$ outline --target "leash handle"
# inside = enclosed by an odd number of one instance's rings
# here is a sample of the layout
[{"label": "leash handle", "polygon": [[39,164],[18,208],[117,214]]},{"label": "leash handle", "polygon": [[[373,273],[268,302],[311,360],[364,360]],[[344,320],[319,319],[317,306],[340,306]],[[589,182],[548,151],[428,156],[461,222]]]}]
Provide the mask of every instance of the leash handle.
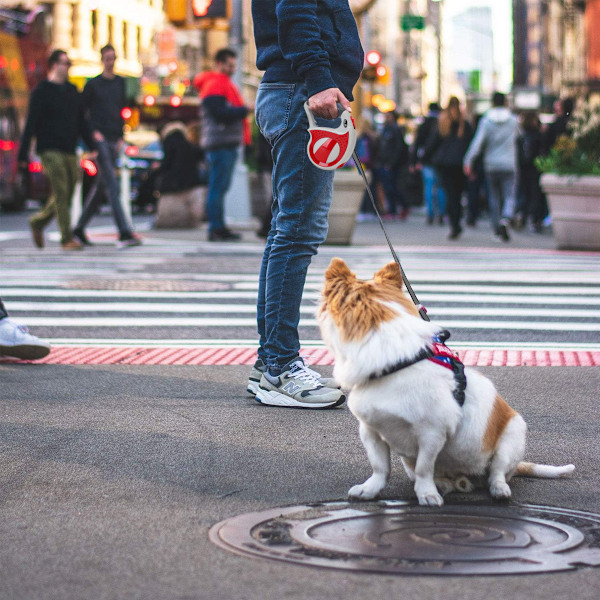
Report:
[{"label": "leash handle", "polygon": [[418,311],[422,319],[428,322],[430,321],[426,308],[420,303],[410,284],[385,228],[384,224],[375,201],[362,164],[358,157],[356,151],[353,151],[352,157],[359,173],[364,181],[367,191],[385,237],[394,260],[398,264],[402,279],[410,296]]}]

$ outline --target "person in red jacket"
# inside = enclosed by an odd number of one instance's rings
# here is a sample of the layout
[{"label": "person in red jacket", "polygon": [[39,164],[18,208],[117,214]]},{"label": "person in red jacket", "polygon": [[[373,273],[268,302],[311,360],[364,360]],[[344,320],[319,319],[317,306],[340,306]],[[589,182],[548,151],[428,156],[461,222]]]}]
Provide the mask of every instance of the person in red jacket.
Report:
[{"label": "person in red jacket", "polygon": [[210,169],[207,202],[207,214],[209,222],[209,241],[223,241],[240,239],[240,235],[229,230],[224,222],[224,197],[229,189],[240,145],[250,145],[250,128],[246,116],[254,107],[245,105],[241,93],[231,79],[237,67],[237,56],[233,50],[226,48],[218,51],[215,56],[215,70],[197,75],[194,80],[194,85],[200,94],[202,121],[201,146],[206,152]]}]

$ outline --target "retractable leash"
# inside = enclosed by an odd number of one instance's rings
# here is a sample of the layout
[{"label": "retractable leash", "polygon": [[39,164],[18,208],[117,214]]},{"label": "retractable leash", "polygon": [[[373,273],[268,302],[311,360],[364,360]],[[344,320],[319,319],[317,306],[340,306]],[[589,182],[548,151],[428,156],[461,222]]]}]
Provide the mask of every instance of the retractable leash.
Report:
[{"label": "retractable leash", "polygon": [[430,321],[425,307],[420,303],[409,282],[388,235],[379,212],[364,170],[355,150],[356,140],[356,131],[354,121],[350,114],[342,105],[338,103],[338,111],[341,122],[337,128],[318,127],[307,102],[304,103],[304,108],[308,118],[310,139],[307,148],[309,158],[314,165],[325,170],[332,170],[344,165],[352,157],[357,169],[365,184],[367,191],[394,260],[398,264],[402,279],[410,296],[423,320]]}]

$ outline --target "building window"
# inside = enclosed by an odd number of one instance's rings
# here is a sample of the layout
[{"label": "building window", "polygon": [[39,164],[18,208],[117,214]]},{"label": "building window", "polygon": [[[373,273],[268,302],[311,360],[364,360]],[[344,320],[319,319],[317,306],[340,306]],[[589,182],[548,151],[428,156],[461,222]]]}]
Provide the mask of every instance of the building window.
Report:
[{"label": "building window", "polygon": [[141,53],[141,27],[137,25],[136,30],[136,56],[139,60]]},{"label": "building window", "polygon": [[71,46],[74,48],[78,48],[79,44],[79,12],[79,6],[75,4],[72,7],[72,25],[71,34],[72,32],[71,38],[72,36]]},{"label": "building window", "polygon": [[122,25],[123,48],[123,56],[126,60],[129,58],[128,53],[128,24],[124,21]]},{"label": "building window", "polygon": [[98,50],[98,19],[97,10],[91,10],[91,22],[92,30],[91,34],[92,38],[92,46],[94,50]]},{"label": "building window", "polygon": [[113,45],[114,45],[114,20],[112,16],[108,16],[108,44]]}]

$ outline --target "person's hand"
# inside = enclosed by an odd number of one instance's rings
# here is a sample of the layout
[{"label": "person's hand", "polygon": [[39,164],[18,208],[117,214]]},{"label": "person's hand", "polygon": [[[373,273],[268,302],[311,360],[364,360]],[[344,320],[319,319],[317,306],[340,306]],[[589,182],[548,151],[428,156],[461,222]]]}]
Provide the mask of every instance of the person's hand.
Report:
[{"label": "person's hand", "polygon": [[338,102],[347,110],[351,112],[350,102],[338,88],[328,88],[310,97],[308,101],[311,112],[317,117],[331,120],[338,117]]},{"label": "person's hand", "polygon": [[464,168],[463,168],[465,176],[470,179],[472,179],[474,178],[474,174],[472,169],[470,165],[464,165]]},{"label": "person's hand", "polygon": [[96,131],[93,132],[93,137],[96,142],[103,142],[105,138],[104,137],[101,133],[101,132],[96,130]]},{"label": "person's hand", "polygon": [[120,153],[122,150],[125,144],[125,142],[123,138],[121,138],[117,141],[116,148],[118,153]]},{"label": "person's hand", "polygon": [[87,158],[90,160],[94,160],[96,159],[98,155],[98,151],[95,150],[88,153],[87,154]]}]

